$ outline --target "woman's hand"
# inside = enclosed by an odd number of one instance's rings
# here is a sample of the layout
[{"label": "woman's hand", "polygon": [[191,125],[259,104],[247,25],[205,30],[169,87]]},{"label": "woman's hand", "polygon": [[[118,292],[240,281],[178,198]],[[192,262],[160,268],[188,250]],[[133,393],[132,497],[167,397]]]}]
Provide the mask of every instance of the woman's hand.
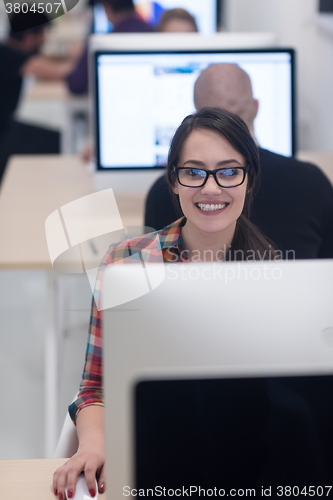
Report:
[{"label": "woman's hand", "polygon": [[54,473],[53,484],[54,494],[58,496],[59,500],[65,500],[65,491],[66,487],[68,499],[74,497],[78,475],[82,472],[84,472],[88,489],[93,497],[94,496],[96,487],[95,480],[98,479],[98,489],[101,494],[105,491],[105,480],[104,465],[105,461],[104,440],[104,407],[96,405],[89,405],[78,412],[76,423],[79,442],[78,452]]},{"label": "woman's hand", "polygon": [[105,459],[104,454],[104,450],[98,450],[98,448],[92,450],[90,446],[86,447],[84,446],[79,448],[76,454],[54,473],[53,484],[54,494],[58,496],[59,500],[63,500],[66,498],[65,491],[67,487],[67,494],[68,498],[73,498],[76,488],[76,484],[78,476],[81,472],[84,472],[88,489],[92,497],[94,497],[96,493],[96,485],[95,481],[98,476],[98,491],[102,494],[105,490],[105,482],[104,465]]}]

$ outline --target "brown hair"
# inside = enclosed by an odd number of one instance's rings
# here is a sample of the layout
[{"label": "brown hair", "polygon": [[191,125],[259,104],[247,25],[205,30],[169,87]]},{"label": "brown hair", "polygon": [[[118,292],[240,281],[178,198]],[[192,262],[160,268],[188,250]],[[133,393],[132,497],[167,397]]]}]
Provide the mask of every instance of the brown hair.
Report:
[{"label": "brown hair", "polygon": [[160,21],[157,27],[157,31],[163,32],[167,23],[172,20],[177,19],[185,21],[187,21],[192,24],[195,29],[196,33],[198,30],[195,18],[187,11],[185,9],[179,8],[175,8],[166,11],[161,15]]},{"label": "brown hair", "polygon": [[[208,129],[216,131],[224,137],[245,159],[250,168],[247,174],[248,178],[248,192],[247,192],[242,213],[237,221],[236,228],[229,253],[228,260],[242,260],[240,255],[245,255],[251,252],[258,256],[259,260],[267,260],[276,257],[276,254],[272,244],[259,230],[255,225],[248,220],[252,200],[255,187],[259,178],[260,172],[259,154],[258,149],[245,123],[239,116],[220,108],[208,107],[210,108],[203,108],[195,114],[187,116],[183,121],[177,130],[172,140],[169,151],[166,174],[169,186],[172,189],[177,181],[175,172],[173,167],[178,165],[180,155],[185,141],[192,131],[196,129]],[[179,197],[174,195],[178,200],[179,205]]]}]

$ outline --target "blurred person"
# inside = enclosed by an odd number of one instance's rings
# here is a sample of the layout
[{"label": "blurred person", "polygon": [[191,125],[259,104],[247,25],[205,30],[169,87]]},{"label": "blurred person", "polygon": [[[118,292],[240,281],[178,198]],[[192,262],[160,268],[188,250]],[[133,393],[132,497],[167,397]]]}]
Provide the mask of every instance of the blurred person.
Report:
[{"label": "blurred person", "polygon": [[[259,147],[261,170],[261,178],[258,189],[254,195],[250,219],[283,253],[285,257],[303,258],[333,258],[333,187],[322,171],[314,165],[279,155]],[[210,66],[202,72],[195,83],[194,92],[194,102],[197,110],[207,106],[218,106],[236,114],[245,121],[253,137],[255,137],[255,119],[258,113],[259,103],[253,96],[250,77],[238,65],[221,63]],[[172,197],[165,176],[161,176],[154,184],[147,195],[145,210],[145,226],[160,229],[182,215],[180,207],[172,202]]]},{"label": "blurred person", "polygon": [[168,32],[172,33],[181,32],[198,32],[198,30],[195,18],[187,11],[181,8],[176,8],[165,11],[162,15],[158,26],[157,27],[157,31],[162,32]]},{"label": "blurred person", "polygon": [[[46,32],[50,25],[50,21],[46,14],[29,11],[25,13],[21,11],[11,16],[11,24],[9,34],[3,45],[8,51],[11,58],[18,54],[25,56],[25,63],[20,69],[22,75],[32,75],[39,79],[48,80],[62,80],[72,68],[72,62],[62,62],[54,61],[50,58],[40,54],[41,49],[45,42],[46,38]],[[24,29],[23,27],[30,24],[32,25],[38,23],[34,28]]]},{"label": "blurred person", "polygon": [[[3,43],[0,43],[0,55],[1,67],[7,69],[0,74],[1,103],[0,130],[0,136],[8,123],[17,107],[19,100],[23,81],[23,77],[29,74],[33,74],[32,67],[36,62],[42,66],[44,61],[48,63],[45,58],[38,54],[45,41],[45,35],[48,19],[46,15],[42,13],[33,13],[29,11],[26,13],[21,12],[13,14],[11,21],[11,26],[9,34]],[[29,17],[36,22],[40,22],[40,24],[32,28],[17,32],[13,32],[22,27],[22,23],[27,23]],[[49,64],[53,69],[53,63]]]},{"label": "blurred person", "polygon": [[[113,25],[113,29],[112,33],[126,33],[153,32],[153,28],[136,14],[133,0],[102,0],[103,5],[107,16],[109,20]],[[73,93],[78,94],[88,93],[88,46],[86,45],[78,61],[76,66],[70,74],[68,74],[66,78],[69,90]]]},{"label": "blurred person", "polygon": [[[21,12],[13,14],[11,18],[11,28],[8,36],[0,45],[0,65],[4,69],[0,74],[0,181],[3,174],[9,156],[13,154],[56,154],[60,152],[60,134],[56,131],[19,122],[13,118],[19,102],[24,77],[28,75],[41,76],[50,79],[61,79],[68,70],[68,66],[50,61],[45,57],[38,54],[45,40],[45,31],[49,20],[44,13],[34,13],[29,11],[26,13]],[[20,28],[29,24],[29,16],[32,24],[40,23],[32,28],[16,32]]]},{"label": "blurred person", "polygon": [[[189,12],[184,9],[179,8],[175,8],[164,12],[161,17],[160,22],[156,29],[159,32],[198,32],[198,31],[195,19]],[[92,160],[94,156],[95,150],[94,145],[91,144],[82,151],[81,156],[84,162],[88,162]]]}]

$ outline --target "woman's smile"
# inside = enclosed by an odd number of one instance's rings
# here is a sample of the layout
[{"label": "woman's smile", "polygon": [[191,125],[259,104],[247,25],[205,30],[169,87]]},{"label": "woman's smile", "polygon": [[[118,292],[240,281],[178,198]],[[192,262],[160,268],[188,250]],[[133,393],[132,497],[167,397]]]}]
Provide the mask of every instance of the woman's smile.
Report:
[{"label": "woman's smile", "polygon": [[213,200],[202,200],[202,201],[194,203],[195,205],[198,209],[201,214],[210,216],[219,214],[223,211],[228,207],[230,203],[228,202]]}]

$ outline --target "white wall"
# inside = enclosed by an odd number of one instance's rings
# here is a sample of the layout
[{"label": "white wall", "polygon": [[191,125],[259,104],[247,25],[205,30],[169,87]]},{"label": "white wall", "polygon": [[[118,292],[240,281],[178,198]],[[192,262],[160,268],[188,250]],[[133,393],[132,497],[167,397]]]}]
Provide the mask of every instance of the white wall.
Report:
[{"label": "white wall", "polygon": [[225,28],[229,31],[262,31],[275,32],[278,37],[280,46],[289,46],[297,49],[297,74],[296,87],[298,95],[297,108],[299,149],[306,150],[314,150],[333,151],[333,135],[332,131],[333,101],[332,93],[333,85],[333,15],[329,16],[331,23],[331,30],[323,29],[319,24],[317,10],[318,0],[225,0]]}]

